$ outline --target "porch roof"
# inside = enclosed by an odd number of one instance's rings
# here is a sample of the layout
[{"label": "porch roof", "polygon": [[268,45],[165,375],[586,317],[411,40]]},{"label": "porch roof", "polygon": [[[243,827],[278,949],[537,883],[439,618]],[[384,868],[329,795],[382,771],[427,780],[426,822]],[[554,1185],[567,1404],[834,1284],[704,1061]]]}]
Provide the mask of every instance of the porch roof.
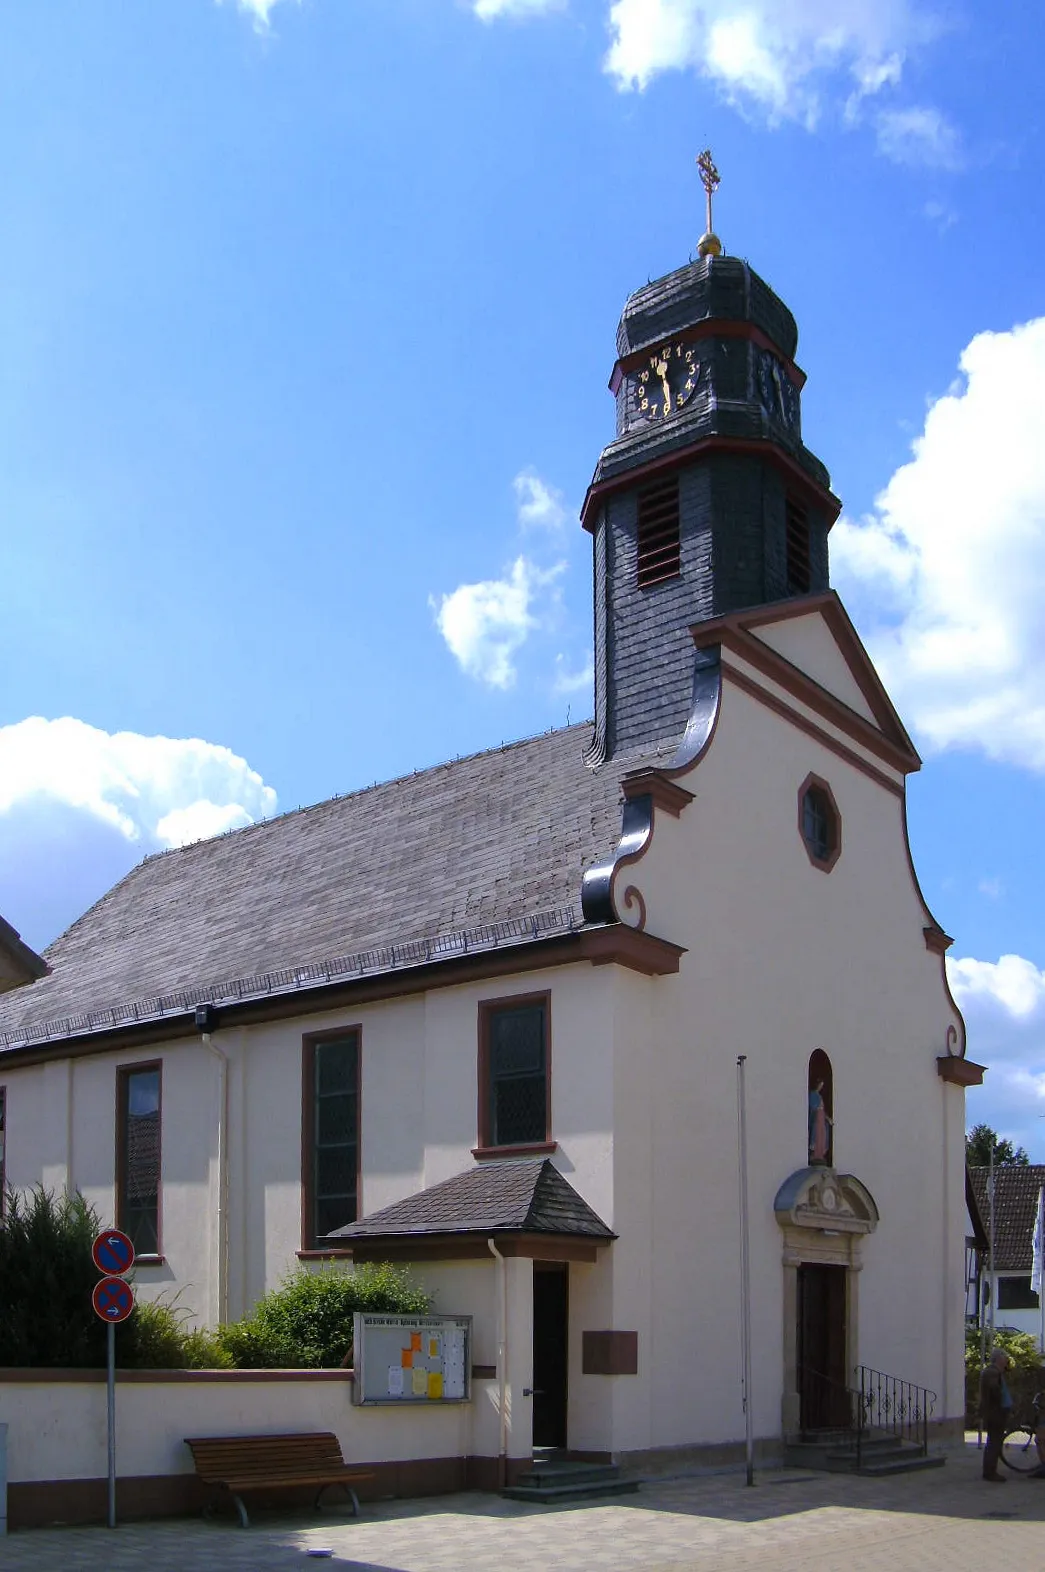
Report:
[{"label": "porch roof", "polygon": [[376,1240],[401,1241],[464,1235],[553,1235],[605,1242],[617,1237],[547,1158],[483,1160],[470,1170],[411,1195],[326,1236],[328,1240],[363,1244]]}]

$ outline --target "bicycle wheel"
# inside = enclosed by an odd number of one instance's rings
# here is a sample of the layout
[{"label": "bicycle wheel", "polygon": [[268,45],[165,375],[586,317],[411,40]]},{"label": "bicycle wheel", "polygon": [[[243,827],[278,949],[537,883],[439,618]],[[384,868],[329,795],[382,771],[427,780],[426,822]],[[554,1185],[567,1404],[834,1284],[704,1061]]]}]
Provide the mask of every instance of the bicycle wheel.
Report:
[{"label": "bicycle wheel", "polygon": [[1013,1472],[1027,1473],[1038,1467],[1040,1461],[1034,1439],[1033,1431],[1027,1426],[1016,1426],[1005,1435],[999,1459]]}]

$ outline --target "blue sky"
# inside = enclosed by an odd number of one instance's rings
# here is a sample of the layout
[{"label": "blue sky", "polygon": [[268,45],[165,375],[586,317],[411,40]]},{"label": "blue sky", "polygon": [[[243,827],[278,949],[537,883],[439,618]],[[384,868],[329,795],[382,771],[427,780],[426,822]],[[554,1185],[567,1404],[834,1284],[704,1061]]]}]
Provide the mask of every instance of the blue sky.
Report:
[{"label": "blue sky", "polygon": [[1045,923],[1043,904],[1045,489],[1045,338],[1040,81],[1045,22],[1031,3],[938,5],[912,0],[212,0],[121,0],[103,7],[57,0],[0,17],[0,517],[0,911],[41,946],[147,852],[590,714],[590,559],[576,511],[614,418],[607,381],[618,314],[629,291],[688,259],[704,224],[693,158],[710,141],[723,174],[715,227],[785,298],[799,319],[806,441],[827,463],[846,512],[833,535],[832,574],[927,761],[910,789],[913,848],[930,906],[956,939],[951,973],[970,1025],[970,1053],[992,1067],[968,1109],[1045,1155]]}]

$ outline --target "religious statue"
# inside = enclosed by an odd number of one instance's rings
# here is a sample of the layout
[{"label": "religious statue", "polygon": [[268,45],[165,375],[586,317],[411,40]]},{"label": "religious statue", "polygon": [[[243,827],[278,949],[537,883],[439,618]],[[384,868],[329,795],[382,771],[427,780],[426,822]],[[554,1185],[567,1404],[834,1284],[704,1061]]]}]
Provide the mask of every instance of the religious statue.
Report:
[{"label": "religious statue", "polygon": [[823,1093],[824,1081],[819,1078],[809,1092],[808,1123],[808,1151],[810,1164],[830,1165],[832,1119],[828,1115]]}]

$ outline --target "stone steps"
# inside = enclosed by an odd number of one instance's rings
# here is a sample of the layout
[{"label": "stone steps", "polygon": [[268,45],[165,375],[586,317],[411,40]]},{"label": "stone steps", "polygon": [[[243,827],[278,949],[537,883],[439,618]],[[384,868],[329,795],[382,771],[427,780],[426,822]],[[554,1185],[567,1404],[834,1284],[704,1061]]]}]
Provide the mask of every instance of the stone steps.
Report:
[{"label": "stone steps", "polygon": [[885,1436],[869,1436],[864,1439],[858,1464],[857,1449],[851,1439],[841,1442],[834,1438],[810,1439],[788,1443],[785,1447],[785,1463],[790,1466],[815,1469],[823,1471],[852,1473],[867,1477],[883,1477],[941,1467],[947,1462],[945,1455],[938,1453],[925,1455],[916,1444]]},{"label": "stone steps", "polygon": [[538,1458],[529,1473],[518,1480],[515,1485],[504,1488],[500,1493],[507,1499],[545,1504],[552,1504],[603,1496],[610,1496],[634,1493],[639,1487],[638,1480],[621,1478],[619,1468],[611,1464],[596,1464],[544,1458]]}]

